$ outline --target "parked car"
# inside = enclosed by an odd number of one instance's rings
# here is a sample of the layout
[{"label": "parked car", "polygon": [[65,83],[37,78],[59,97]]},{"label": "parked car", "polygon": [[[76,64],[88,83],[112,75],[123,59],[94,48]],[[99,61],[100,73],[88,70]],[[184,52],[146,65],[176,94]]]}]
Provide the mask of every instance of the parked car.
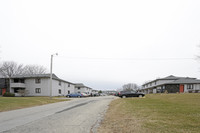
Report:
[{"label": "parked car", "polygon": [[100,95],[98,94],[100,93],[91,93],[91,96],[95,97]]},{"label": "parked car", "polygon": [[83,93],[81,93],[83,97],[89,97],[89,94]]},{"label": "parked car", "polygon": [[113,95],[115,96],[119,96],[120,92],[117,92]]},{"label": "parked car", "polygon": [[118,93],[118,96],[122,98],[131,97],[144,97],[145,95],[146,94],[135,91],[122,91]]},{"label": "parked car", "polygon": [[79,97],[79,98],[84,96],[80,93],[72,93],[65,96],[68,97]]}]

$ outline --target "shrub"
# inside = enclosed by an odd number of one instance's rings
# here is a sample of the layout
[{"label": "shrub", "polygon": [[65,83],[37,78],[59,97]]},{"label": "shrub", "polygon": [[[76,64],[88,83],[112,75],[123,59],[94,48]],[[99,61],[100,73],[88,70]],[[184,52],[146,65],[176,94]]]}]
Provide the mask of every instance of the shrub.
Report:
[{"label": "shrub", "polygon": [[3,96],[6,97],[15,97],[15,94],[14,93],[6,92],[6,94],[5,92]]},{"label": "shrub", "polygon": [[188,90],[189,93],[192,93],[193,90]]}]

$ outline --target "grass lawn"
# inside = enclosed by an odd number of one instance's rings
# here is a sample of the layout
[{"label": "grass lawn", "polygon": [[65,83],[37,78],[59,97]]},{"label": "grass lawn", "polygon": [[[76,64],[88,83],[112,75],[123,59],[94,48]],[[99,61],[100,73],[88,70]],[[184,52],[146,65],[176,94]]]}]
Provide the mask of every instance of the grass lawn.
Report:
[{"label": "grass lawn", "polygon": [[67,101],[67,99],[59,99],[55,97],[54,96],[51,100],[49,97],[0,97],[0,112],[5,111],[7,111],[17,109],[29,107],[41,105],[52,103],[64,101]]},{"label": "grass lawn", "polygon": [[200,94],[194,94],[190,93],[188,94],[150,94],[143,98],[135,98],[117,99],[113,101],[110,105],[105,117],[98,131],[100,133],[132,133],[134,132],[143,133],[141,132],[150,133],[200,133]]}]

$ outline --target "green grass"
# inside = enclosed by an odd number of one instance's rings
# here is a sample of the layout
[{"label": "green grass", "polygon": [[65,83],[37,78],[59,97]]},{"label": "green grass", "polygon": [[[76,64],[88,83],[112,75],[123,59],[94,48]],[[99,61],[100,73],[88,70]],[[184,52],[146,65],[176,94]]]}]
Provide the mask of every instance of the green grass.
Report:
[{"label": "green grass", "polygon": [[48,97],[0,97],[0,112],[12,110],[17,109],[29,107],[41,105],[52,103],[64,101],[68,101],[65,99],[60,99],[56,98],[56,97],[51,99]]},{"label": "green grass", "polygon": [[[105,118],[105,122],[102,123],[102,127],[100,128],[100,132],[107,132],[105,131],[114,132],[116,131],[121,132],[134,132],[167,133],[196,133],[200,132],[200,94],[150,94],[143,98],[136,98],[118,99],[112,102],[110,107]],[[116,126],[107,126],[114,121]],[[101,128],[106,128],[110,130],[101,130]],[[129,128],[124,129],[123,125]],[[121,119],[116,116],[122,117]],[[124,118],[127,121],[123,121]],[[111,115],[112,117],[107,116]],[[103,124],[107,124],[106,126]],[[112,111],[117,110],[119,111]],[[121,127],[118,129],[116,128]]]}]

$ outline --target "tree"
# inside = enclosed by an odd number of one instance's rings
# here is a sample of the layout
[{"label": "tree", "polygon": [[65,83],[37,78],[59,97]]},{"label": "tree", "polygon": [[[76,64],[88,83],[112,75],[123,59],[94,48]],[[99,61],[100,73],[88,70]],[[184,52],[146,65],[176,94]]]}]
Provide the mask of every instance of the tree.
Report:
[{"label": "tree", "polygon": [[7,61],[3,62],[0,66],[0,75],[1,75],[6,78],[9,78],[15,75],[27,75],[40,74],[44,74],[48,71],[47,70],[45,67],[38,65],[28,65],[24,66],[21,64],[18,65],[16,62],[10,61]]},{"label": "tree", "polygon": [[7,86],[7,88],[8,86],[7,91],[10,92],[10,79],[13,75],[22,74],[23,70],[23,65],[21,64],[18,65],[16,62],[10,61],[5,61],[7,62],[3,62],[0,66],[0,75],[6,78],[8,78]]},{"label": "tree", "polygon": [[102,93],[101,89],[98,93],[101,94]]},{"label": "tree", "polygon": [[140,87],[136,84],[134,83],[130,83],[123,85],[123,91],[127,91],[136,90]]},{"label": "tree", "polygon": [[26,65],[23,69],[23,74],[27,75],[40,74],[44,74],[48,71],[47,70],[45,67],[38,65]]},{"label": "tree", "polygon": [[0,73],[3,77],[8,78],[12,77],[13,75],[22,74],[23,72],[23,65],[21,64],[18,65],[16,62],[10,61],[5,61],[7,62],[3,62],[0,66]]},{"label": "tree", "polygon": [[0,65],[0,75],[3,77],[8,79],[7,86],[7,91],[10,92],[10,82],[11,82],[10,80],[12,76],[17,75],[25,75],[40,74],[45,74],[47,70],[47,69],[42,66],[36,65],[26,65],[25,67],[21,64],[17,64],[16,62],[12,61],[6,61],[1,64]]}]

